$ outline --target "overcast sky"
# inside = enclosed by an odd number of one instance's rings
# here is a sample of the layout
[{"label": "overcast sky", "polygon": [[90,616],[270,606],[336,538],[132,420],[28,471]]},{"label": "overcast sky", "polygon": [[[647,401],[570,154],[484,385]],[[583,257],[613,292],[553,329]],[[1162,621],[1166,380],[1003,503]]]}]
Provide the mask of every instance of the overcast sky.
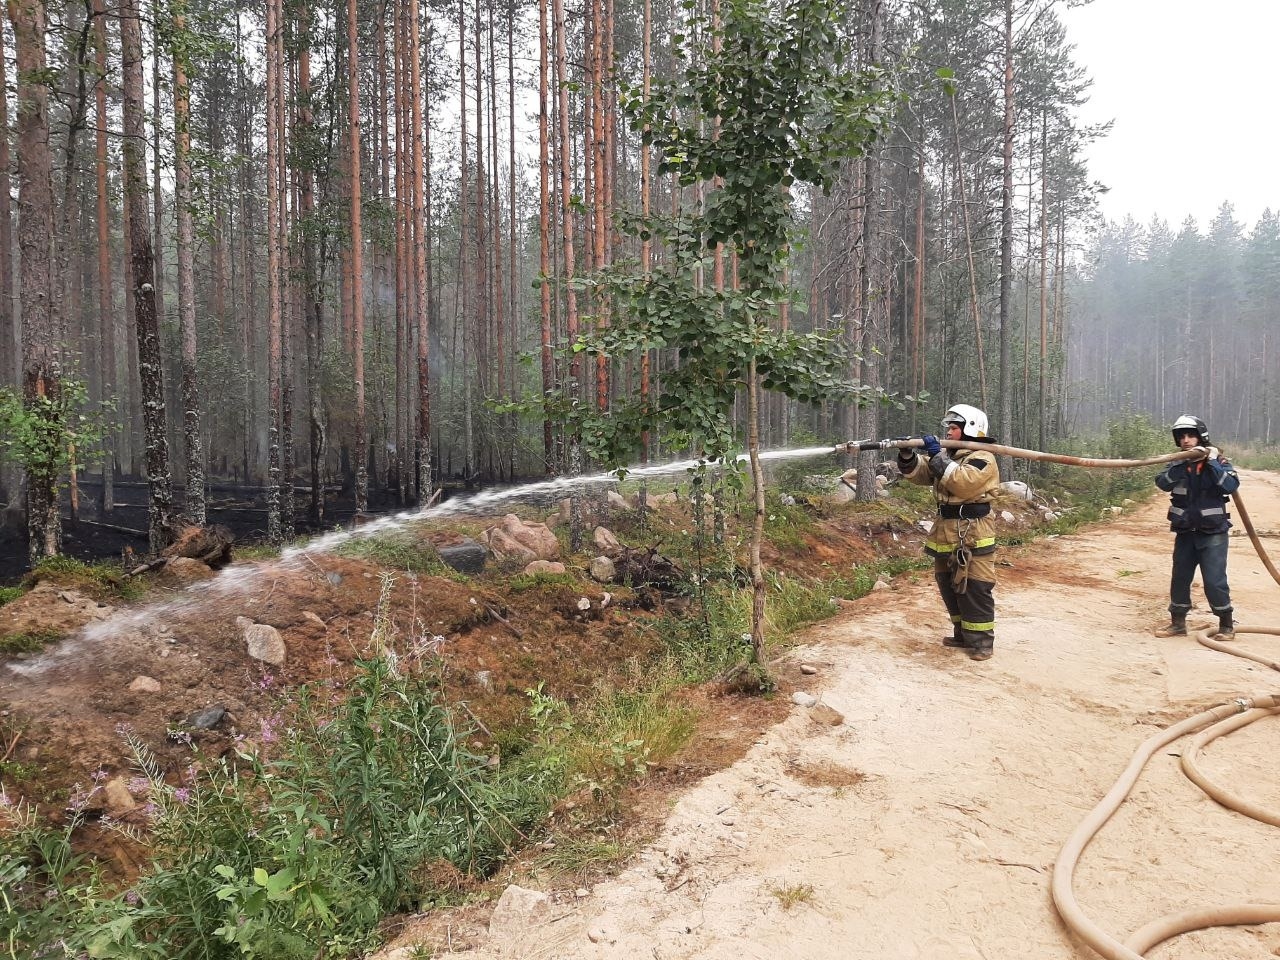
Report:
[{"label": "overcast sky", "polygon": [[1280,211],[1280,0],[1094,0],[1088,6],[1061,11],[1079,62],[1093,79],[1091,100],[1082,113],[1085,122],[1115,121],[1110,135],[1090,148],[1088,158],[1091,176],[1112,188],[1100,201],[1103,215],[1116,221],[1129,214],[1144,223],[1157,213],[1175,229],[1190,214],[1206,229],[1223,201],[1233,202],[1236,219],[1249,228],[1266,207]]}]

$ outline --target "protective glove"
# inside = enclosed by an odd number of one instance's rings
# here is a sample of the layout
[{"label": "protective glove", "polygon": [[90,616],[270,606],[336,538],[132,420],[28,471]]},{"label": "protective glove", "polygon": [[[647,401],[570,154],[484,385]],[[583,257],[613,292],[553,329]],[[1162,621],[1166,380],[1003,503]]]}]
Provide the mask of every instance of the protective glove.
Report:
[{"label": "protective glove", "polygon": [[1216,461],[1220,459],[1220,450],[1215,446],[1209,446],[1207,449],[1207,458],[1212,461]]},{"label": "protective glove", "polygon": [[941,446],[937,437],[933,435],[926,435],[922,437],[923,443],[923,448],[928,457],[932,458],[941,452]]}]

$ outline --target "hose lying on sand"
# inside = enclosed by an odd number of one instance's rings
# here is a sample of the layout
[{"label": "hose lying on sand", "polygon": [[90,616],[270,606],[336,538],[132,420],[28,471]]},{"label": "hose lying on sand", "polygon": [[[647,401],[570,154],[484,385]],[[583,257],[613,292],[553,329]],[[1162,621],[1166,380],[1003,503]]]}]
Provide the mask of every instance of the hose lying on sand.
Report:
[{"label": "hose lying on sand", "polygon": [[[1181,766],[1187,777],[1220,805],[1268,824],[1280,827],[1280,811],[1272,811],[1217,784],[1198,768],[1199,750],[1208,743],[1260,719],[1280,715],[1280,693],[1269,693],[1236,700],[1204,711],[1171,726],[1141,744],[1117,782],[1070,835],[1055,864],[1050,891],[1056,908],[1069,929],[1105,960],[1141,960],[1148,950],[1177,935],[1211,927],[1280,922],[1280,904],[1245,903],[1199,908],[1163,917],[1144,925],[1122,943],[1089,918],[1076,901],[1072,883],[1077,863],[1088,845],[1126,799],[1149,760],[1164,747],[1182,737],[1196,734],[1182,753]],[[1174,461],[1203,459],[1208,454],[1204,447],[1151,458],[1122,460],[1074,457],[990,443],[981,447],[1000,455],[1086,467],[1117,468],[1155,465]],[[1215,640],[1216,625],[1195,633],[1200,644],[1280,670],[1280,662],[1241,649],[1236,643]],[[835,446],[835,452],[922,447],[924,442],[916,437],[892,440],[851,441]],[[1241,498],[1235,493],[1231,494],[1241,520],[1258,555],[1275,582],[1280,585],[1280,574],[1265,552]],[[1236,626],[1235,634],[1280,635],[1280,628]],[[973,448],[972,441],[939,440],[945,448]]]}]

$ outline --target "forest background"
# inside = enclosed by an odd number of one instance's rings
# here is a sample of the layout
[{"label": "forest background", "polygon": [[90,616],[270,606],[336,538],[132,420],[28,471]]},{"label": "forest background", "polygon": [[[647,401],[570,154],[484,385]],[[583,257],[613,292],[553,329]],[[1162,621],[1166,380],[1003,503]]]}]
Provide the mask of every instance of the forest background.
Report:
[{"label": "forest background", "polygon": [[[10,507],[25,507],[32,558],[58,552],[66,478],[100,476],[95,502],[71,494],[72,509],[109,520],[117,479],[146,479],[156,549],[183,519],[202,524],[214,479],[259,490],[272,542],[324,520],[336,490],[354,497],[355,507],[423,502],[443,483],[483,484],[575,470],[571,430],[518,399],[559,397],[606,413],[624,398],[656,396],[683,358],[673,348],[581,365],[574,342],[608,323],[608,309],[587,279],[625,264],[644,272],[673,254],[661,235],[621,231],[623,212],[680,217],[705,209],[711,190],[663,171],[618,104],[676,72],[679,42],[716,8],[699,2],[365,2],[247,5],[211,0],[63,4],[16,0],[7,7],[0,108],[0,370],[37,426],[7,438],[29,469],[3,478]],[[1280,223],[1269,209],[1247,230],[1226,203],[1209,226],[1100,222],[1084,152],[1106,130],[1078,120],[1090,83],[1052,2],[864,2],[844,7],[838,45],[849,64],[881,68],[896,101],[890,128],[823,193],[797,184],[790,197],[800,228],[785,267],[796,301],[777,304],[777,329],[830,334],[845,346],[847,378],[875,391],[924,403],[855,405],[769,397],[762,412],[763,443],[775,446],[927,431],[947,402],[966,401],[987,409],[1002,441],[1048,450],[1136,408],[1163,422],[1190,409],[1238,441],[1273,442],[1277,361],[1273,342],[1280,302]],[[704,284],[733,289],[737,250],[711,251]],[[678,453],[654,433],[634,452],[637,461]],[[733,424],[745,432],[745,390]]]}]

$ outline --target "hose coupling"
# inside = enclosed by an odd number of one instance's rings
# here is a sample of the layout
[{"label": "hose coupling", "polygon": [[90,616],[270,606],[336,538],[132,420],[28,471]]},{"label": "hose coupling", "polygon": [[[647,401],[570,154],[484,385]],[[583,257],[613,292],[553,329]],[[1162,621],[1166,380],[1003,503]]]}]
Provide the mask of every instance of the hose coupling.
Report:
[{"label": "hose coupling", "polygon": [[1253,701],[1251,698],[1241,697],[1236,697],[1231,701],[1236,707],[1239,713],[1244,713],[1253,708]]}]

